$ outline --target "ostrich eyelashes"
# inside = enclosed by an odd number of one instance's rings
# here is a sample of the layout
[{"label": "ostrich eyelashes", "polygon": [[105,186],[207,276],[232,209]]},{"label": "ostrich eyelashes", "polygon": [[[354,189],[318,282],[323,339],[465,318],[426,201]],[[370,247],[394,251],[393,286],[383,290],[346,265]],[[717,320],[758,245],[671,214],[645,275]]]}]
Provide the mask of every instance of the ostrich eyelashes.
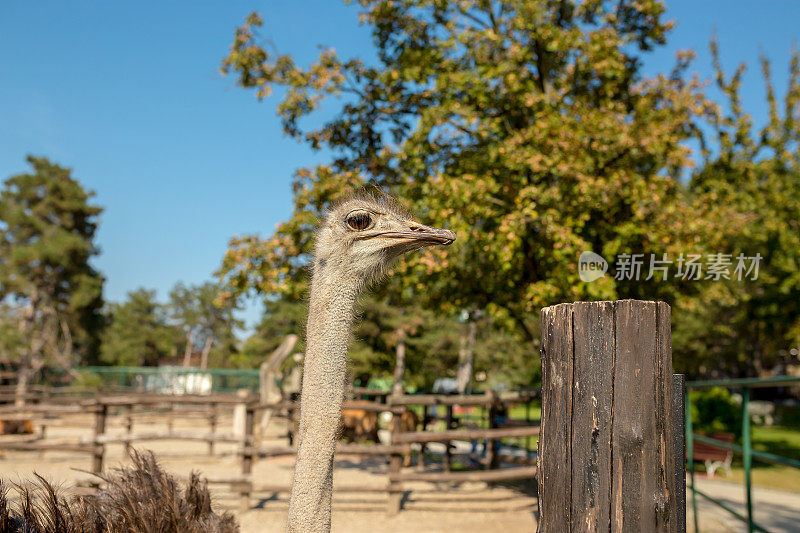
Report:
[{"label": "ostrich eyelashes", "polygon": [[348,226],[350,228],[357,231],[362,231],[367,229],[372,226],[373,222],[372,217],[368,213],[363,211],[360,211],[349,214],[346,218],[346,223]]}]

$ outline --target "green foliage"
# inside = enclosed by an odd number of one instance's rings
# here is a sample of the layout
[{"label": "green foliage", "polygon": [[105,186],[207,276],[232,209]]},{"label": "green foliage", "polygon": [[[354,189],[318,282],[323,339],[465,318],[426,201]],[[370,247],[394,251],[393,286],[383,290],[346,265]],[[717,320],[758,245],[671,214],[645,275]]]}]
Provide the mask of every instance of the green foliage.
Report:
[{"label": "green foliage", "polygon": [[[274,92],[283,95],[277,106],[285,134],[332,155],[328,163],[298,170],[294,184],[294,212],[270,237],[246,236],[232,239],[219,273],[226,287],[224,296],[234,299],[249,293],[300,300],[307,290],[307,266],[316,221],[330,204],[363,184],[372,184],[403,199],[424,221],[446,226],[460,235],[454,246],[429,250],[401,262],[389,283],[377,290],[376,300],[415,313],[421,306],[438,312],[425,320],[445,322],[461,308],[486,310],[499,330],[491,370],[532,367],[517,347],[535,354],[536,316],[542,306],[565,301],[628,298],[668,301],[673,308],[673,350],[676,370],[692,374],[758,374],[790,359],[788,348],[800,338],[800,181],[798,171],[800,60],[793,55],[787,99],[779,105],[768,82],[769,124],[756,132],[738,97],[743,67],[729,78],[720,70],[715,47],[716,83],[729,100],[726,111],[706,98],[701,81],[687,74],[693,53],[679,52],[673,71],[648,77],[641,70],[641,53],[663,44],[672,24],[664,19],[664,5],[657,1],[623,3],[606,0],[590,1],[360,0],[362,22],[370,27],[378,56],[373,65],[325,50],[307,67],[263,44],[256,33],[262,19],[254,12],[238,30],[221,68],[262,99]],[[587,249],[611,259],[621,253],[688,254],[762,255],[764,263],[757,281],[617,280],[612,275],[587,284],[578,280],[577,259]],[[391,360],[391,318],[384,312],[364,322],[364,346],[353,346],[353,363],[358,372],[386,372]],[[429,373],[453,364],[451,348],[421,360]],[[696,171],[687,140],[701,139],[702,164]],[[329,121],[304,120],[324,107]],[[448,327],[438,327],[440,345],[448,346]],[[526,341],[505,344],[505,335]],[[761,65],[768,80],[770,63]],[[531,370],[524,379],[538,379]]]},{"label": "green foliage", "polygon": [[691,391],[689,395],[691,403],[691,415],[694,432],[726,432],[733,433],[737,439],[741,436],[741,426],[742,422],[741,407],[733,398],[727,389],[716,387]]},{"label": "green foliage", "polygon": [[170,292],[167,307],[171,323],[183,333],[184,354],[192,354],[195,349],[201,351],[200,364],[204,361],[215,367],[241,366],[241,361],[232,362],[238,350],[235,329],[243,327],[242,322],[234,314],[240,308],[234,300],[220,301],[218,284],[208,282],[194,286],[187,286],[179,281]]},{"label": "green foliage", "polygon": [[[402,263],[393,294],[439,303],[447,310],[476,306],[513,319],[522,327],[524,314],[556,301],[647,294],[666,297],[665,284],[617,285],[609,277],[590,285],[578,282],[576,260],[586,248],[610,254],[653,247],[668,252],[681,243],[691,224],[678,182],[662,175],[687,164],[688,150],[680,143],[691,134],[691,120],[701,102],[696,85],[683,83],[678,76],[643,79],[635,52],[661,43],[670,24],[662,21],[663,7],[659,2],[638,3],[620,11],[613,2],[459,2],[363,0],[363,20],[372,27],[380,64],[370,67],[356,59],[344,60],[327,50],[307,70],[296,65],[290,56],[275,56],[257,41],[254,31],[261,19],[253,14],[239,31],[222,69],[239,74],[239,83],[265,97],[275,86],[287,89],[279,108],[286,133],[336,154],[331,164],[299,171],[295,184],[295,213],[268,241],[250,237],[234,240],[220,270],[234,295],[254,288],[265,293],[301,294],[305,283],[304,259],[310,251],[313,222],[328,204],[367,179],[406,199],[423,218],[448,225],[461,236],[454,247],[432,251]],[[330,97],[341,97],[344,103],[338,115],[318,129],[304,130],[300,121]]]},{"label": "green foliage", "polygon": [[22,321],[21,314],[21,309],[9,305],[5,303],[0,303],[0,361],[5,362],[15,360],[23,346],[23,338],[20,330]]},{"label": "green foliage", "polygon": [[[270,354],[278,347],[287,335],[292,334],[298,335],[298,341],[293,350],[302,353],[305,349],[304,343],[307,312],[307,303],[303,301],[291,300],[287,298],[271,299],[264,302],[264,313],[253,334],[244,341],[240,354],[242,361],[240,366],[245,367],[256,368],[267,359]],[[294,363],[290,357],[284,363],[285,367]]]},{"label": "green foliage", "polygon": [[103,379],[96,373],[86,370],[79,370],[75,379],[73,385],[77,387],[83,387],[93,389],[99,389],[103,387]]},{"label": "green foliage", "polygon": [[4,182],[0,198],[0,301],[11,299],[21,307],[20,328],[28,341],[17,352],[17,357],[24,368],[36,369],[46,362],[68,368],[74,363],[74,353],[91,362],[96,357],[99,330],[103,326],[101,313],[103,277],[91,266],[90,260],[99,252],[93,241],[102,208],[90,203],[93,193],[85,190],[71,175],[71,170],[37,157],[30,156],[26,159],[32,168],[31,172],[10,177]]},{"label": "green foliage", "polygon": [[129,293],[126,301],[120,304],[110,304],[107,311],[109,324],[103,334],[101,360],[106,364],[118,366],[154,366],[161,360],[173,354],[178,336],[177,331],[169,325],[165,307],[156,300],[155,291],[140,288]]},{"label": "green foliage", "polygon": [[[629,297],[675,299],[676,287],[660,282],[618,283],[608,276],[589,285],[578,281],[576,262],[582,250],[593,250],[608,257],[621,252],[651,250],[669,253],[682,249],[707,229],[702,218],[692,216],[683,186],[673,177],[688,164],[689,150],[681,144],[692,134],[692,121],[704,104],[698,83],[681,81],[690,56],[682,55],[672,76],[643,77],[636,53],[662,43],[671,24],[662,20],[663,6],[658,2],[637,3],[620,10],[615,2],[459,2],[362,0],[362,20],[371,26],[378,51],[378,64],[370,67],[357,59],[342,59],[328,49],[308,68],[299,67],[290,56],[275,55],[255,38],[261,19],[254,13],[238,31],[222,70],[238,74],[240,84],[263,98],[277,87],[287,90],[279,108],[285,132],[316,148],[324,147],[335,154],[330,164],[297,171],[294,215],[267,240],[252,236],[234,239],[219,271],[232,298],[250,291],[299,297],[307,287],[306,265],[315,221],[330,203],[369,181],[406,200],[423,219],[448,226],[460,235],[454,246],[428,251],[402,262],[392,282],[379,292],[401,307],[432,304],[448,314],[463,308],[486,309],[495,320],[530,342],[539,336],[528,324],[540,307],[561,301]],[[303,119],[331,97],[342,103],[339,114],[317,129],[304,129]]]},{"label": "green foliage", "polygon": [[168,304],[162,304],[156,300],[155,291],[142,289],[131,292],[124,303],[108,305],[108,325],[103,336],[102,361],[110,365],[127,366],[151,366],[168,359],[174,364],[182,362],[178,359],[179,348],[190,353],[202,352],[191,361],[196,366],[205,360],[208,367],[242,367],[234,329],[242,326],[241,321],[235,317],[237,306],[230,303],[221,305],[217,303],[218,289],[214,283],[206,283],[195,286],[187,286],[179,282],[170,292]]},{"label": "green foliage", "polygon": [[744,282],[733,280],[707,285],[692,314],[683,324],[695,324],[697,331],[692,332],[694,345],[689,347],[697,373],[712,369],[726,371],[731,374],[757,376],[778,364],[791,362],[790,347],[800,345],[800,153],[797,142],[800,137],[800,54],[794,51],[789,67],[789,86],[782,106],[777,102],[770,78],[770,63],[762,57],[762,70],[766,85],[769,121],[763,128],[755,131],[750,117],[742,108],[739,92],[744,64],[729,78],[721,70],[716,43],[712,43],[717,85],[727,98],[726,109],[715,106],[708,115],[713,134],[707,144],[716,149],[704,151],[705,162],[692,177],[690,187],[695,203],[702,211],[705,218],[715,221],[718,232],[713,240],[718,250],[724,250],[734,258],[740,254],[762,257],[757,279]]},{"label": "green foliage", "polygon": [[[349,349],[349,366],[357,383],[392,383],[397,343],[402,336],[406,345],[404,384],[406,388],[427,390],[438,377],[454,377],[458,361],[459,341],[465,327],[455,317],[417,307],[400,308],[374,295],[367,295],[359,303],[359,317]],[[531,364],[531,352],[535,349],[525,338],[508,332],[490,316],[478,321],[475,351],[475,372],[483,371],[491,376],[491,384],[504,383],[509,386],[519,386],[534,382],[539,374],[538,363]],[[266,301],[264,315],[254,334],[244,341],[239,356],[253,368],[263,362],[288,334],[297,334],[300,338],[295,348],[298,353],[305,350],[303,342],[307,312],[307,302],[280,298]],[[289,358],[283,365],[289,366],[295,363]]]}]

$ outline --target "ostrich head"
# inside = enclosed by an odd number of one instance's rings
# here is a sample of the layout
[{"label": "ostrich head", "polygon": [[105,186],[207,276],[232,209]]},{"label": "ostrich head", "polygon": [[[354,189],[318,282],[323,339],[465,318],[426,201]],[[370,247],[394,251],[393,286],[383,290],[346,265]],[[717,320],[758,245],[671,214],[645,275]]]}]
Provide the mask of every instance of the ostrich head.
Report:
[{"label": "ostrich head", "polygon": [[338,277],[345,276],[360,280],[366,285],[380,278],[397,258],[405,253],[433,245],[449,245],[456,239],[455,233],[449,230],[431,227],[418,223],[388,196],[354,198],[340,203],[329,211],[317,234],[315,250],[315,275],[327,271],[335,271]]},{"label": "ostrich head", "polygon": [[393,261],[405,253],[431,245],[452,243],[456,236],[452,231],[430,227],[417,223],[387,196],[354,198],[345,201],[330,209],[317,233],[311,286],[298,439],[299,446],[295,468],[287,529],[291,533],[326,533],[330,531],[334,455],[346,382],[347,351],[357,298],[363,289],[386,273]]}]

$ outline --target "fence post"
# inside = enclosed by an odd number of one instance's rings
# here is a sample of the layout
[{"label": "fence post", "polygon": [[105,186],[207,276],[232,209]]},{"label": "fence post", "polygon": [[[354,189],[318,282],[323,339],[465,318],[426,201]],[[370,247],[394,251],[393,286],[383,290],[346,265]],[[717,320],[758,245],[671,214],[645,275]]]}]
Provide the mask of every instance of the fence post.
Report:
[{"label": "fence post", "polygon": [[[443,470],[450,473],[451,467],[452,455],[451,442],[449,441],[444,441],[445,447],[445,452],[443,458]],[[453,429],[453,405],[446,405],[446,430],[450,430]]]},{"label": "fence post", "polygon": [[248,510],[250,501],[250,496],[252,488],[252,480],[251,476],[253,459],[253,453],[252,448],[255,444],[253,439],[254,429],[255,407],[252,402],[245,404],[245,420],[241,451],[242,455],[242,475],[244,484],[240,496],[240,503],[241,511],[244,512]]},{"label": "fence post", "polygon": [[208,455],[213,455],[214,451],[214,442],[213,435],[216,433],[217,417],[217,403],[211,403],[210,406],[209,425],[210,423],[210,433],[212,436],[209,440],[208,445]]},{"label": "fence post", "polygon": [[[391,516],[396,514],[400,511],[402,503],[402,490],[401,482],[395,478],[401,471],[403,456],[397,451],[393,451],[390,456],[389,473],[389,479],[387,487],[388,497],[387,514]],[[391,445],[396,445],[396,437],[401,431],[401,424],[400,415],[393,411],[391,426]]]},{"label": "fence post", "polygon": [[673,419],[675,424],[674,431],[675,482],[676,498],[676,516],[678,533],[686,533],[686,458],[685,421],[685,376],[681,374],[673,374]]},{"label": "fence post", "polygon": [[749,400],[750,392],[747,387],[743,387],[741,392],[742,398],[742,431],[743,465],[745,480],[745,490],[747,517],[747,532],[752,533],[754,530],[754,526],[752,512],[751,478],[752,452],[750,424],[749,407]]},{"label": "fence post", "polygon": [[572,531],[648,531],[674,533],[678,531],[676,503],[672,365],[671,361],[670,308],[664,303],[624,300],[615,302],[581,302],[552,306],[542,310],[542,414],[539,462],[540,532],[545,533]]},{"label": "fence post", "polygon": [[92,472],[96,474],[102,473],[105,444],[100,442],[99,441],[99,436],[105,433],[106,422],[108,407],[104,402],[98,401],[95,406],[96,410],[95,415],[94,442],[94,448]]},{"label": "fence post", "polygon": [[697,495],[695,489],[695,477],[693,453],[693,445],[694,439],[691,415],[691,401],[690,396],[686,393],[685,400],[685,423],[687,464],[689,471],[692,504],[694,529],[695,533],[699,531],[699,521],[697,507]]},{"label": "fence post", "polygon": [[[427,443],[421,443],[420,447],[418,463],[418,469],[424,469],[426,466]],[[429,418],[429,410],[428,405],[423,405],[423,412],[421,424],[421,431],[426,431]]]},{"label": "fence post", "polygon": [[[497,451],[497,441],[493,439],[488,439],[485,441],[486,459],[486,464],[488,469],[494,469],[498,467],[499,463],[499,457]],[[488,408],[488,428],[493,429],[497,428],[497,395],[491,390],[487,390],[486,393],[490,398],[490,402]]]},{"label": "fence post", "polygon": [[[122,407],[122,408],[126,413],[125,425],[126,431],[126,436],[130,437],[132,433],[133,425],[133,403]],[[131,441],[126,439],[125,444],[125,451],[126,455],[130,454],[131,446]]]}]

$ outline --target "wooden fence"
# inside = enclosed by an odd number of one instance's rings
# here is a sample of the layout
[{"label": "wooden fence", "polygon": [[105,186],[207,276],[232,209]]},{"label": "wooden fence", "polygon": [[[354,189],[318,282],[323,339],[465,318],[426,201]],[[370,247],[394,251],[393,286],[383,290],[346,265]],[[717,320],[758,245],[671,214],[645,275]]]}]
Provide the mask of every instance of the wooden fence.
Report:
[{"label": "wooden fence", "polygon": [[[232,492],[239,494],[242,508],[248,507],[253,492],[290,492],[290,485],[256,484],[251,476],[254,459],[296,455],[296,446],[292,445],[291,420],[299,416],[299,404],[290,402],[259,403],[256,395],[159,395],[143,393],[101,396],[94,398],[71,398],[69,403],[52,403],[57,395],[35,391],[26,406],[0,405],[0,417],[41,419],[41,433],[22,441],[0,440],[0,450],[39,451],[65,451],[87,454],[91,460],[91,472],[99,474],[103,471],[107,444],[123,444],[128,449],[135,442],[166,440],[207,441],[209,454],[213,453],[215,443],[236,443],[240,467],[237,475],[207,478],[210,484],[226,484]],[[493,394],[463,396],[421,395],[390,396],[365,389],[354,391],[357,395],[377,398],[372,402],[345,402],[344,408],[393,413],[390,444],[365,444],[339,443],[335,456],[376,456],[388,458],[389,468],[385,487],[390,515],[398,512],[409,482],[420,481],[437,482],[498,481],[516,479],[533,479],[536,473],[532,458],[503,456],[495,452],[494,442],[504,438],[522,438],[538,435],[539,426],[495,427],[493,413],[503,405],[532,400],[533,394],[526,393],[501,396]],[[290,419],[289,446],[257,445],[254,434],[256,412],[265,409],[280,413]],[[91,414],[94,419],[92,435],[78,441],[45,439],[45,425],[54,421],[42,417],[56,415],[62,417]],[[452,472],[450,442],[471,440],[486,439],[486,470]],[[420,459],[424,468],[425,447],[431,443],[445,443],[442,471],[403,471],[402,463],[412,443],[423,447]],[[401,415],[411,407],[422,408],[426,413],[431,406],[444,406],[447,411],[447,429],[443,431],[426,430],[435,417],[423,416],[422,431],[403,432],[399,423]],[[490,427],[482,429],[457,429],[453,422],[453,406],[480,406],[488,410]],[[218,420],[223,409],[239,409],[244,418],[241,434],[218,431]],[[208,422],[208,431],[175,430],[173,420],[182,417],[202,418]],[[153,417],[155,409],[159,420],[166,418],[166,428],[162,430],[136,431],[136,421]],[[341,492],[374,491],[374,486],[336,486],[335,490]],[[124,433],[108,433],[111,418],[117,418],[124,428]],[[514,465],[499,469],[501,462]]]},{"label": "wooden fence", "polygon": [[[494,443],[506,438],[524,438],[539,435],[539,425],[530,425],[511,427],[497,427],[495,414],[502,406],[522,402],[529,402],[538,395],[534,391],[501,395],[495,394],[451,396],[447,395],[406,395],[400,396],[372,395],[380,399],[369,404],[345,402],[343,407],[376,412],[390,412],[394,415],[390,429],[390,444],[338,444],[336,451],[336,457],[350,455],[387,457],[389,462],[388,480],[385,489],[387,493],[387,513],[391,515],[401,510],[404,493],[409,491],[407,483],[417,481],[440,483],[455,483],[475,481],[492,482],[521,479],[534,479],[536,475],[535,459],[497,454]],[[450,443],[454,441],[486,440],[486,470],[451,472],[452,456]],[[409,453],[411,444],[420,444],[422,448],[419,457],[424,468],[425,446],[431,443],[441,443],[445,445],[445,452],[443,456],[443,471],[403,471],[402,465],[405,454]],[[454,429],[453,407],[481,406],[488,410],[489,428],[481,429]],[[401,431],[400,416],[410,407],[421,407],[424,412],[421,431]],[[296,455],[296,446],[291,445],[282,447],[253,447],[250,453],[261,458]],[[434,419],[426,414],[431,406],[442,406],[446,408],[446,431],[429,431],[426,426]],[[299,404],[287,402],[277,402],[259,405],[258,409],[286,410],[285,416],[291,420],[299,417]],[[253,492],[291,492],[291,485],[269,485],[252,486]],[[350,492],[375,491],[375,486],[336,486],[334,492]],[[250,484],[250,479],[240,478],[232,481]],[[515,465],[510,467],[500,468],[501,462]],[[353,391],[358,395],[365,395],[363,391]],[[294,442],[290,434],[289,441]]]}]

